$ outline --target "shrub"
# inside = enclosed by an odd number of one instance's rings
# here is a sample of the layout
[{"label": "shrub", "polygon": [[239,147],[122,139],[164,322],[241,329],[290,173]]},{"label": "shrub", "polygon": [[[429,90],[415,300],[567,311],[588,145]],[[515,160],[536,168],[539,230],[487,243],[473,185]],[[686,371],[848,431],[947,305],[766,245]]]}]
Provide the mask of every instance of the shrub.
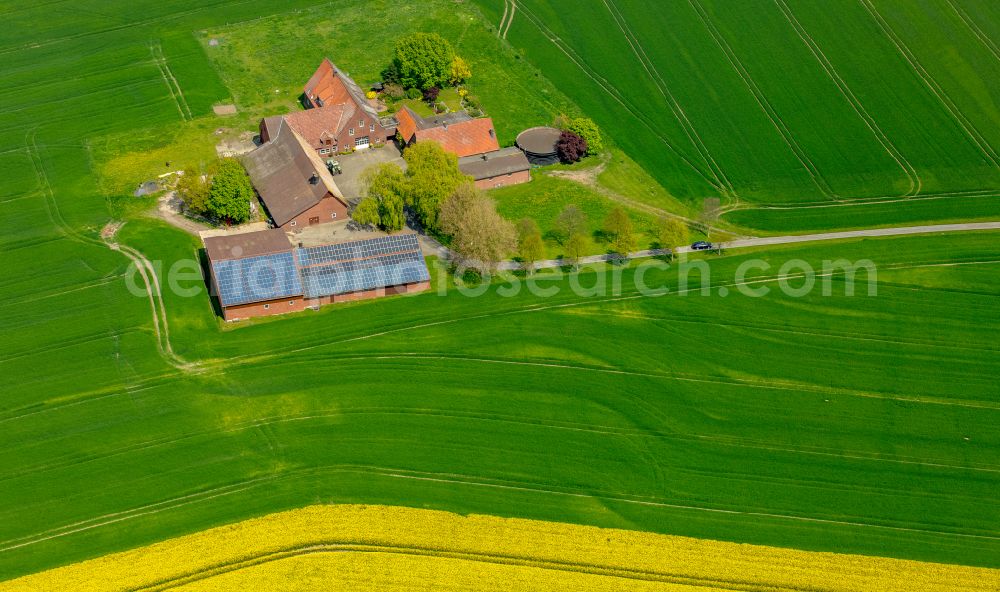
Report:
[{"label": "shrub", "polygon": [[569,131],[563,131],[560,136],[557,146],[557,150],[560,160],[564,163],[570,163],[577,162],[583,158],[587,152],[587,144],[585,140],[573,132]]},{"label": "shrub", "polygon": [[410,88],[406,90],[405,95],[408,99],[416,99],[421,98],[422,92],[417,88]]},{"label": "shrub", "polygon": [[580,117],[567,120],[565,129],[579,136],[585,141],[587,148],[587,153],[592,154],[596,154],[603,149],[603,143],[599,129],[593,120],[589,118]]},{"label": "shrub", "polygon": [[436,87],[431,87],[423,90],[423,100],[430,104],[434,104],[437,100],[439,96],[440,92],[440,88]]},{"label": "shrub", "polygon": [[369,90],[366,94],[366,98],[370,100],[375,98],[377,97],[377,93],[373,90]]},{"label": "shrub", "polygon": [[397,100],[403,98],[405,94],[404,88],[400,85],[396,83],[386,83],[383,88],[383,96],[385,96],[392,100]]},{"label": "shrub", "polygon": [[466,81],[472,77],[471,69],[468,63],[462,58],[458,56],[455,56],[450,64],[449,73],[449,81],[452,85],[456,85]]},{"label": "shrub", "polygon": [[188,210],[197,214],[206,214],[208,207],[210,189],[210,184],[201,173],[193,169],[185,169],[182,175],[177,179],[176,190],[179,197],[183,202]]}]

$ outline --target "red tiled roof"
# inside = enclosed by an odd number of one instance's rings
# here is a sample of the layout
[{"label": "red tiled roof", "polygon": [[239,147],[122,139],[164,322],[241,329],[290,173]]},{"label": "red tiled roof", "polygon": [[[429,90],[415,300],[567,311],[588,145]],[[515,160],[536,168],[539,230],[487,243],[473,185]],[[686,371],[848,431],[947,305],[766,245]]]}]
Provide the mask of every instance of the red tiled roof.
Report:
[{"label": "red tiled roof", "polygon": [[315,147],[320,146],[322,140],[329,138],[335,140],[352,119],[356,109],[352,102],[299,111],[285,115],[284,119],[290,127],[311,145]]},{"label": "red tiled roof", "polygon": [[417,142],[431,140],[437,141],[447,151],[455,153],[458,157],[462,157],[496,151],[500,149],[491,118],[478,118],[448,125],[415,131]]},{"label": "red tiled roof", "polygon": [[409,142],[413,137],[419,127],[414,115],[409,108],[405,106],[396,113],[396,117],[398,121],[397,131],[404,142]]},{"label": "red tiled roof", "polygon": [[328,58],[324,58],[318,69],[304,86],[304,93],[313,105],[317,107],[322,107],[348,103],[352,103],[358,108],[364,111],[370,116],[377,119],[377,112],[369,103],[364,92],[358,84],[345,73],[337,68]]}]

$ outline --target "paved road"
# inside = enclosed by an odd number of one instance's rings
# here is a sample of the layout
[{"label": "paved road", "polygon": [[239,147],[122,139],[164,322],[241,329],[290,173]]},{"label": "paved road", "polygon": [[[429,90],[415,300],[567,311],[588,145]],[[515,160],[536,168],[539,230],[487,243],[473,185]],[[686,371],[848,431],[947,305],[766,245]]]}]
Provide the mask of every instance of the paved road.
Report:
[{"label": "paved road", "polygon": [[[722,249],[799,243],[855,238],[896,236],[950,232],[962,232],[982,230],[1000,230],[1000,222],[982,222],[974,223],[946,224],[870,229],[801,235],[778,236],[742,239],[717,243]],[[633,259],[665,255],[669,250],[655,249],[631,253],[628,258]],[[584,264],[603,262],[618,258],[618,255],[598,255],[581,258],[578,263]],[[535,268],[552,268],[566,265],[562,260],[545,260],[536,262]],[[512,261],[507,261],[500,264],[501,269],[509,270],[520,269],[522,264]],[[674,248],[673,253],[688,253],[692,251],[689,245]]]}]

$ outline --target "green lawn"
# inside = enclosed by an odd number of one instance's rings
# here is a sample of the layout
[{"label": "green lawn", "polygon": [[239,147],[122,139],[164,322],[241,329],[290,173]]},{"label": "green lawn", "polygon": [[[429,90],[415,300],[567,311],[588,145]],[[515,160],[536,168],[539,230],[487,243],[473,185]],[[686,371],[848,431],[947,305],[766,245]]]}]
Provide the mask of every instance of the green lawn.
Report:
[{"label": "green lawn", "polygon": [[[595,190],[580,183],[550,176],[539,170],[535,170],[530,183],[490,190],[488,195],[497,201],[497,209],[501,214],[515,223],[522,218],[527,217],[534,219],[542,231],[550,259],[563,255],[563,248],[553,236],[556,218],[567,205],[573,204],[586,215],[593,253],[603,253],[611,249],[602,234],[604,219],[617,205]],[[651,248],[656,220],[647,214],[627,209],[634,226],[636,243],[639,249]]]},{"label": "green lawn", "polygon": [[[998,327],[1000,323],[1000,242],[994,233],[854,241],[710,256],[712,293],[642,297],[634,287],[638,270],[609,268],[538,282],[560,292],[544,297],[499,281],[478,298],[454,290],[347,305],[232,326],[218,320],[197,274],[170,285],[169,269],[198,255],[199,240],[141,215],[148,203],[123,198],[130,174],[149,175],[160,158],[197,159],[209,149],[186,134],[213,127],[210,106],[234,98],[245,114],[218,126],[250,126],[255,109],[290,107],[295,89],[325,54],[352,66],[360,81],[370,80],[388,55],[388,44],[357,44],[340,29],[379,16],[381,40],[400,30],[437,25],[473,64],[473,86],[506,139],[570,106],[513,48],[499,49],[493,33],[468,3],[263,2],[209,4],[178,0],[114,3],[86,1],[12,7],[0,37],[0,127],[0,210],[5,230],[0,242],[0,365],[5,379],[0,394],[0,580],[286,508],[329,502],[383,503],[619,527],[734,541],[1000,567]],[[832,280],[832,296],[787,297],[775,282],[783,261],[869,258],[880,267],[878,296],[844,296],[841,279]],[[112,214],[129,218],[117,238],[144,253],[159,271],[172,351],[197,369],[177,368],[161,350],[148,298],[134,292],[127,258],[97,240]],[[582,187],[538,179],[497,199],[535,213],[544,226],[567,199],[581,203],[596,224],[609,204]],[[616,131],[616,142],[671,189],[684,187],[641,140]],[[744,296],[733,285],[744,260],[760,257],[771,269],[751,268],[747,279],[773,291],[763,298]],[[575,83],[564,88],[604,125],[624,120]],[[677,288],[675,269],[644,272],[645,285]],[[133,148],[166,150],[146,159],[128,160]],[[909,11],[904,3],[879,2],[890,17]],[[997,11],[962,1],[978,19]],[[920,48],[920,58],[938,72],[932,48]],[[961,99],[970,117],[983,94]],[[718,17],[732,26],[747,7]],[[525,35],[518,19],[508,38]],[[585,295],[604,285],[607,296]]]},{"label": "green lawn", "polygon": [[[993,46],[959,17],[952,5],[961,5],[975,26],[996,29],[997,9],[988,2],[881,0],[872,3],[838,3],[705,0],[651,4],[638,0],[586,1],[570,9],[550,0],[520,2],[506,38],[611,135],[617,143],[672,194],[696,206],[702,197],[727,193],[732,202],[783,203],[994,189],[1000,187],[1000,62],[995,59]],[[490,19],[499,24],[504,4],[496,0],[476,0]],[[978,206],[969,204],[970,217]]]},{"label": "green lawn", "polygon": [[[459,111],[463,109],[460,97],[456,88],[446,88],[441,90],[438,100],[445,103],[451,112]],[[433,117],[435,113],[428,104],[421,99],[404,99],[398,102],[398,106],[406,106],[422,117]]]}]

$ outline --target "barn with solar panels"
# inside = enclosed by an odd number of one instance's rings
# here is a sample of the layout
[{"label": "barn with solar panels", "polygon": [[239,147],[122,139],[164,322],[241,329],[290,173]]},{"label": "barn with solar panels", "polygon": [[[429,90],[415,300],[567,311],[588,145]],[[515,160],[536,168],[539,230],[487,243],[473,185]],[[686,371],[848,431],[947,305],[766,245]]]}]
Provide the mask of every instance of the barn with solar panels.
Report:
[{"label": "barn with solar panels", "polygon": [[410,233],[313,247],[293,247],[283,230],[273,229],[256,232],[204,238],[208,258],[212,293],[217,299],[223,316],[227,321],[292,312],[332,303],[421,291],[429,287],[429,273],[415,234]]}]

